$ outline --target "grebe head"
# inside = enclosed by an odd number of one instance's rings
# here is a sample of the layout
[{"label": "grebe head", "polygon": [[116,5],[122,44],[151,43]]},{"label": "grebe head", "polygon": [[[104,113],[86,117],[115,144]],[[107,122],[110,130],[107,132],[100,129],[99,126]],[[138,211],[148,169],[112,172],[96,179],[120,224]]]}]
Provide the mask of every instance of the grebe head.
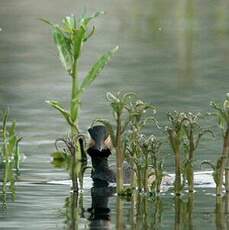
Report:
[{"label": "grebe head", "polygon": [[92,140],[90,145],[95,149],[99,150],[100,152],[102,149],[106,149],[109,148],[109,143],[110,137],[109,139],[109,134],[105,126],[101,125],[96,125],[98,126],[94,126],[88,129],[88,131]]}]

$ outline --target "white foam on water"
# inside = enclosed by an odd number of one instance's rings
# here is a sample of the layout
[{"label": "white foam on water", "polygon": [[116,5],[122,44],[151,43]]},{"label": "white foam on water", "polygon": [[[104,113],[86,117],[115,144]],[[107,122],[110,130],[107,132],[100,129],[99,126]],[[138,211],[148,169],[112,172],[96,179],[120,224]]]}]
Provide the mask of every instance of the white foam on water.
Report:
[{"label": "white foam on water", "polygon": [[[212,171],[200,171],[194,173],[194,184],[196,188],[215,188],[215,184],[214,180],[212,176]],[[171,187],[175,178],[175,174],[168,174],[168,176],[166,176],[163,182],[163,187]],[[64,185],[72,185],[71,180],[55,180],[47,182],[49,184],[54,184],[59,185],[57,184]],[[84,180],[84,188],[91,188],[93,184],[92,179],[88,177],[85,177]],[[115,183],[112,183],[111,186],[115,186]],[[164,190],[163,188],[162,190]]]},{"label": "white foam on water", "polygon": [[[195,188],[215,188],[215,184],[214,180],[212,176],[212,171],[200,171],[194,173],[194,184]],[[26,182],[25,180],[24,182],[22,181],[17,182],[14,184],[21,186],[27,186],[39,184],[61,185],[65,185],[70,187],[72,185],[72,181],[70,180],[53,180],[46,182],[30,181]],[[175,178],[175,174],[168,174],[164,179],[162,185],[162,191],[164,192],[168,190],[168,188],[172,187]],[[84,184],[83,182],[84,189],[89,189],[93,186],[93,182],[91,178],[89,177],[84,177]],[[115,186],[117,184],[113,183],[109,185],[111,186]],[[2,185],[2,182],[0,182],[0,185]]]}]

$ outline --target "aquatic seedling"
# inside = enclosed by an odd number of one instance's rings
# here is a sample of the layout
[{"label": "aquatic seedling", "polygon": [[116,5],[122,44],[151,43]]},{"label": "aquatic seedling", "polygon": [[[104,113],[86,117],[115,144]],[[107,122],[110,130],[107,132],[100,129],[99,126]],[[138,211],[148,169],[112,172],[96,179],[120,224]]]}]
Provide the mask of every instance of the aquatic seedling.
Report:
[{"label": "aquatic seedling", "polygon": [[[126,157],[128,161],[129,158],[129,163],[132,168],[132,174],[131,183],[133,188],[136,188],[136,184],[137,180],[136,175],[136,164],[134,163],[134,159],[140,158],[137,155],[137,151],[141,156],[141,151],[139,146],[137,146],[138,144],[138,140],[145,127],[148,123],[150,121],[157,123],[156,119],[155,119],[154,115],[156,112],[156,110],[154,106],[150,104],[144,102],[140,100],[138,100],[134,102],[130,102],[127,107],[129,119],[129,134],[126,141],[129,151],[126,152]],[[149,111],[151,111],[151,115],[148,114]]]},{"label": "aquatic seedling", "polygon": [[[74,140],[70,137],[57,139],[55,143],[56,151],[51,154],[53,158],[52,164],[57,168],[64,168],[69,174],[72,181],[72,186],[74,190],[74,191],[78,191],[80,184],[80,189],[83,189],[83,178],[85,171],[88,167],[87,166],[87,161],[86,154],[84,150],[85,141],[85,137],[83,135],[79,135],[76,137],[74,137],[78,140]],[[76,147],[73,143],[79,142],[81,154],[82,154],[82,160],[80,161],[76,161],[75,157]]]},{"label": "aquatic seedling", "polygon": [[145,193],[149,192],[156,194],[160,193],[161,182],[164,175],[163,170],[163,166],[162,161],[160,156],[159,158],[159,151],[161,144],[159,140],[158,140],[152,135],[149,137],[147,137],[140,133],[141,134],[135,134],[135,139],[129,139],[126,149],[126,158],[129,163],[135,167],[132,168],[136,175],[137,182],[137,186],[139,191],[144,191]]},{"label": "aquatic seedling", "polygon": [[[67,72],[70,76],[72,81],[71,93],[70,108],[69,110],[65,109],[58,101],[54,100],[48,100],[47,103],[60,112],[71,128],[71,132],[72,140],[75,139],[72,137],[79,135],[79,113],[81,102],[81,98],[84,93],[86,89],[90,87],[92,83],[103,69],[113,55],[118,49],[118,46],[109,51],[105,54],[101,56],[98,60],[91,68],[81,83],[79,80],[79,60],[81,56],[81,53],[83,46],[94,33],[95,31],[94,25],[90,31],[89,28],[91,20],[104,13],[102,12],[98,12],[91,16],[82,16],[79,18],[77,18],[73,15],[65,17],[62,25],[54,24],[43,18],[42,21],[48,24],[52,27],[52,32],[53,38],[58,50],[58,54],[61,62]],[[76,161],[82,161],[82,156],[78,142],[74,143],[75,149],[75,153],[71,154],[72,166],[76,168]],[[76,190],[76,186],[75,182],[73,189]],[[78,170],[76,169],[71,171],[74,172]]]},{"label": "aquatic seedling", "polygon": [[21,137],[17,136],[16,131],[16,121],[13,121],[10,127],[11,128],[7,128],[8,116],[8,111],[4,111],[6,112],[3,112],[1,135],[0,156],[0,164],[2,167],[2,173],[3,177],[1,178],[2,182],[2,191],[3,203],[7,204],[6,203],[6,194],[8,190],[8,181],[9,183],[9,191],[12,195],[13,199],[15,198],[15,185],[14,187],[16,177],[19,173],[22,154],[19,147],[19,143],[22,139]]},{"label": "aquatic seedling", "polygon": [[219,126],[222,131],[223,139],[223,148],[221,156],[218,161],[217,163],[218,167],[216,172],[217,172],[217,180],[218,185],[216,189],[216,194],[218,195],[222,195],[222,191],[224,174],[225,172],[225,186],[226,192],[229,192],[229,93],[227,93],[226,98],[222,106],[213,102],[210,104],[212,108],[216,110],[217,111],[213,114],[217,116]]},{"label": "aquatic seedling", "polygon": [[[125,156],[131,167],[133,171],[132,182],[132,187],[136,188],[136,181],[139,192],[140,191],[148,192],[150,187],[151,192],[156,192],[160,191],[160,187],[163,175],[162,161],[159,160],[159,154],[160,143],[152,134],[149,138],[144,135],[144,129],[150,120],[151,122],[158,124],[154,116],[156,112],[155,107],[152,105],[139,100],[135,102],[130,102],[127,108],[129,115],[129,134],[126,141],[126,154]],[[152,113],[146,113],[150,111]]]},{"label": "aquatic seedling", "polygon": [[184,169],[184,182],[187,178],[189,192],[193,192],[194,190],[194,172],[193,165],[195,154],[196,151],[199,145],[201,138],[206,134],[210,134],[214,136],[211,130],[202,128],[199,121],[205,117],[200,113],[194,113],[188,112],[183,115],[186,120],[183,124],[183,128],[185,133],[184,143],[183,144],[186,157],[184,164],[183,171]]},{"label": "aquatic seedling", "polygon": [[115,95],[111,94],[113,93],[108,92],[106,96],[107,99],[112,109],[113,117],[115,121],[115,126],[112,125],[108,120],[102,119],[96,119],[93,123],[92,125],[97,122],[99,122],[103,124],[107,129],[110,135],[113,146],[115,148],[116,154],[116,171],[117,191],[118,193],[122,192],[124,179],[123,178],[123,172],[124,150],[125,142],[124,137],[124,133],[126,130],[128,126],[129,122],[129,120],[127,116],[127,109],[126,107],[132,99],[133,96],[136,96],[132,93],[127,93],[123,94],[119,92]]},{"label": "aquatic seedling", "polygon": [[[176,195],[180,195],[180,193],[184,187],[187,179],[189,193],[194,191],[194,173],[193,164],[196,151],[199,145],[201,139],[204,135],[209,133],[213,135],[212,130],[202,128],[200,124],[200,119],[204,118],[203,114],[198,113],[194,113],[188,112],[189,113],[181,112],[175,112],[173,113],[168,113],[168,118],[171,124],[171,127],[167,127],[167,130],[169,137],[170,144],[175,154],[175,168],[176,166],[175,173],[175,191]],[[184,162],[182,159],[181,153],[183,149],[185,156]],[[183,176],[183,181],[181,180]]]},{"label": "aquatic seedling", "polygon": [[154,171],[150,174],[154,176],[154,179],[151,185],[150,192],[154,194],[159,194],[161,190],[161,186],[164,175],[165,177],[163,162],[160,149],[162,144],[157,138],[153,136],[149,144],[149,151],[151,152],[150,157],[150,162],[153,170]]},{"label": "aquatic seedling", "polygon": [[184,186],[182,182],[182,168],[181,149],[183,142],[185,133],[183,128],[184,124],[184,123],[187,119],[185,118],[185,114],[174,111],[173,113],[168,113],[168,119],[170,123],[170,126],[166,128],[168,135],[170,144],[175,155],[175,179],[174,186],[175,194],[179,196]]}]

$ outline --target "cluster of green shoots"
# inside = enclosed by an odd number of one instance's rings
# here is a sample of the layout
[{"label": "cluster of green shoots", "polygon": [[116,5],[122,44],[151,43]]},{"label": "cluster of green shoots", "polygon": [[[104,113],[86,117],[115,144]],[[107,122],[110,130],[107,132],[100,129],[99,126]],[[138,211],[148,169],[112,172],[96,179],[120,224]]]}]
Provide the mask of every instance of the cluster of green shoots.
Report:
[{"label": "cluster of green shoots", "polygon": [[[117,192],[121,194],[125,193],[123,185],[124,181],[123,168],[124,159],[128,162],[132,170],[131,183],[131,187],[135,189],[136,187],[140,191],[146,192],[153,191],[160,191],[160,186],[162,181],[163,173],[162,161],[160,159],[159,154],[160,144],[159,140],[152,135],[148,136],[144,133],[144,127],[151,121],[156,122],[154,115],[156,111],[153,106],[136,99],[135,94],[131,93],[123,94],[119,92],[115,95],[109,92],[107,95],[107,99],[112,109],[113,117],[115,121],[114,125],[107,120],[101,119],[97,119],[96,122],[101,122],[109,131],[116,154],[116,168],[117,188]],[[151,111],[150,115],[146,115],[146,111]]]},{"label": "cluster of green shoots", "polygon": [[72,81],[70,105],[70,109],[65,109],[59,101],[51,100],[46,102],[56,109],[61,113],[71,129],[71,141],[74,148],[70,148],[75,152],[70,151],[71,162],[72,162],[71,176],[73,184],[73,190],[76,191],[78,190],[78,186],[77,179],[80,176],[76,173],[81,171],[79,162],[83,160],[78,137],[80,133],[79,128],[79,113],[81,102],[81,98],[85,92],[103,69],[113,55],[118,49],[118,46],[112,49],[100,57],[97,61],[91,68],[81,82],[79,79],[79,62],[81,55],[83,47],[85,44],[92,36],[95,32],[95,26],[89,27],[92,20],[102,14],[104,12],[98,12],[91,16],[86,16],[84,15],[78,18],[73,15],[65,17],[62,22],[62,25],[54,24],[45,19],[41,20],[48,24],[52,27],[52,32],[53,38],[58,50],[58,54],[61,62],[70,77]]},{"label": "cluster of green shoots", "polygon": [[149,122],[157,123],[157,122],[154,116],[156,112],[155,108],[151,105],[144,102],[138,99],[135,103],[130,103],[127,106],[129,117],[129,129],[126,142],[126,159],[131,166],[133,171],[132,182],[132,187],[137,187],[139,191],[144,191],[145,193],[152,192],[159,193],[162,180],[163,176],[163,166],[161,158],[160,153],[161,142],[153,135],[147,136],[144,132],[145,125],[149,125]]},{"label": "cluster of green shoots", "polygon": [[208,133],[212,134],[212,132],[208,129],[201,128],[200,121],[204,116],[199,113],[192,113],[176,112],[176,111],[172,113],[168,113],[169,126],[166,129],[168,134],[169,142],[175,155],[175,176],[174,189],[176,195],[180,195],[184,188],[187,182],[189,192],[194,192],[194,164],[196,151],[199,145],[201,139],[204,135]]},{"label": "cluster of green shoots", "polygon": [[1,136],[0,151],[0,162],[2,173],[1,171],[2,178],[0,178],[2,182],[2,189],[3,203],[6,204],[6,196],[7,192],[10,192],[14,200],[15,196],[15,179],[16,177],[19,173],[20,166],[20,162],[22,155],[20,151],[19,144],[22,138],[16,135],[16,123],[14,120],[9,128],[7,127],[8,119],[8,111],[7,111],[3,113],[2,122]]}]

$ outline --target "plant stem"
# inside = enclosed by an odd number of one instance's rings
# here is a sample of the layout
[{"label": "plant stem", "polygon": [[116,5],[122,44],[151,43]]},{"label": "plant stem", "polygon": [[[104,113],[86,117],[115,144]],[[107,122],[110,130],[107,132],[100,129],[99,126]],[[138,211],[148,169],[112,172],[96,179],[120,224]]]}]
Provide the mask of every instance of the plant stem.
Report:
[{"label": "plant stem", "polygon": [[122,133],[121,118],[121,114],[119,113],[117,113],[117,125],[116,142],[116,156],[117,174],[117,192],[120,193],[123,189],[123,152],[121,136],[122,136],[121,131]]},{"label": "plant stem", "polygon": [[224,138],[224,144],[223,151],[226,156],[226,160],[225,175],[225,186],[226,192],[229,192],[229,126],[228,124],[227,128]]},{"label": "plant stem", "polygon": [[79,89],[78,75],[77,68],[77,62],[75,61],[72,68],[72,88],[71,103],[70,108],[71,106],[70,112],[71,110],[71,117],[72,121],[74,124],[71,128],[71,132],[72,136],[78,134],[78,113],[80,104],[79,103],[79,97],[78,93]]},{"label": "plant stem", "polygon": [[76,157],[75,152],[72,156],[72,160],[71,171],[72,184],[73,190],[74,192],[78,192],[78,184],[76,170]]},{"label": "plant stem", "polygon": [[189,170],[190,175],[188,175],[189,180],[188,181],[189,192],[193,192],[194,190],[194,183],[193,185],[194,174],[192,162],[193,162],[195,147],[193,133],[193,128],[191,125],[190,129],[189,144],[189,157],[188,155],[189,159],[190,167],[190,172]]},{"label": "plant stem", "polygon": [[219,182],[217,187],[216,188],[216,194],[217,196],[221,196],[222,194],[223,181],[224,177],[224,171],[225,173],[225,186],[226,192],[229,192],[229,173],[227,169],[229,164],[229,128],[228,126],[224,136],[224,142],[223,146],[222,161],[221,166],[219,170]]},{"label": "plant stem", "polygon": [[144,168],[144,177],[143,175],[144,179],[143,177],[144,182],[143,180],[144,186],[144,192],[148,192],[148,156],[145,157],[146,164]]},{"label": "plant stem", "polygon": [[123,200],[118,196],[117,196],[116,205],[116,229],[123,230],[124,228],[124,214],[123,205],[124,207]]},{"label": "plant stem", "polygon": [[180,195],[181,183],[181,165],[180,152],[178,149],[175,154],[175,191],[176,195],[180,196],[178,195]]}]

